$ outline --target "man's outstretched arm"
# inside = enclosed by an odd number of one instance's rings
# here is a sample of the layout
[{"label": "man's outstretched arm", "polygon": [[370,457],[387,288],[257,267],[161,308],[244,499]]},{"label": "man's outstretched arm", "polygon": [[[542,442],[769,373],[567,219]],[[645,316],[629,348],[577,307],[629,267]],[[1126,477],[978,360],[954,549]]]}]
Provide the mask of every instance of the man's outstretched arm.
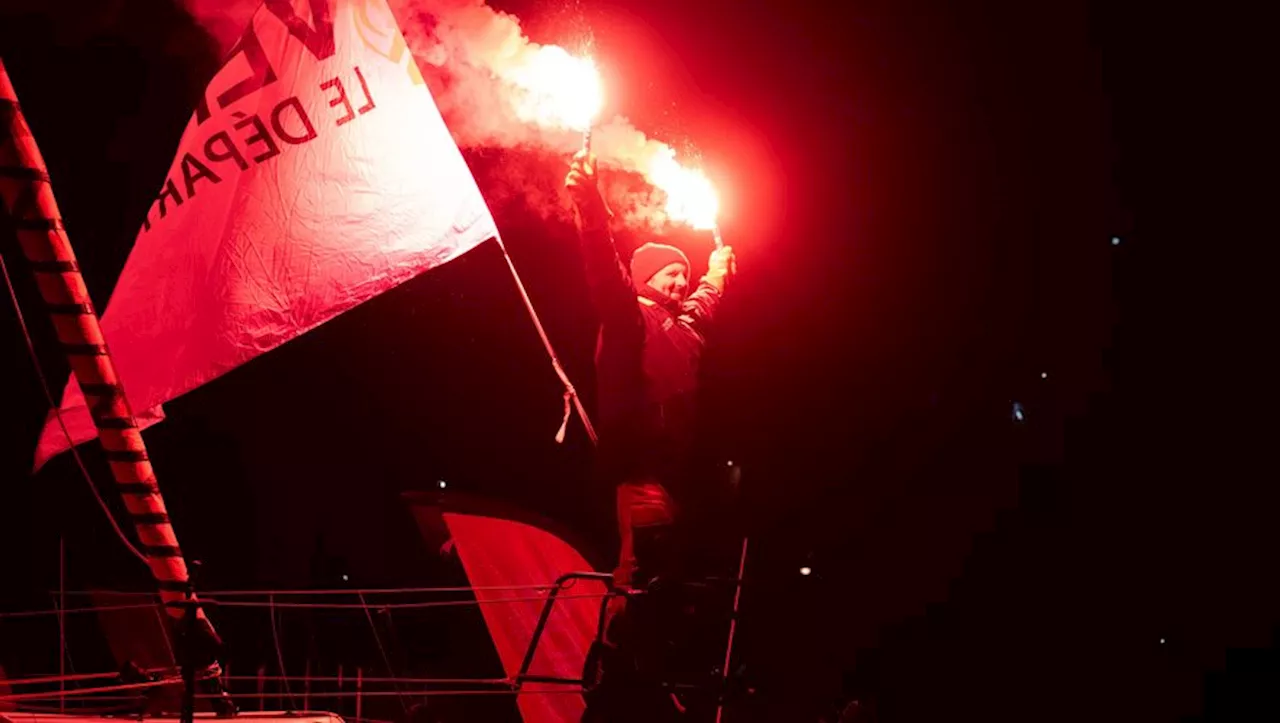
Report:
[{"label": "man's outstretched arm", "polygon": [[609,327],[619,325],[641,327],[642,321],[629,271],[618,254],[609,225],[612,214],[605,203],[597,185],[595,159],[583,150],[575,156],[566,180],[566,186],[577,208],[577,220],[583,261],[593,300],[602,323]]},{"label": "man's outstretched arm", "polygon": [[717,249],[712,253],[708,265],[708,270],[695,289],[683,303],[681,317],[701,333],[705,332],[708,325],[714,320],[716,312],[730,278],[736,273],[736,258],[731,247],[726,246]]}]

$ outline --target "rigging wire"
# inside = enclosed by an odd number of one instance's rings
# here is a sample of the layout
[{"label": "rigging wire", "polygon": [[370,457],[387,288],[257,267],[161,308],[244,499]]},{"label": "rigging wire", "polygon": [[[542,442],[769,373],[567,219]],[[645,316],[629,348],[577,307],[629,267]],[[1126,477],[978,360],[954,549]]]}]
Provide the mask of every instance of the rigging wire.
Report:
[{"label": "rigging wire", "polygon": [[81,456],[65,422],[59,405],[55,400],[47,378],[42,368],[14,286],[2,254],[0,254],[0,272],[4,277],[19,325],[24,337],[28,352],[47,401],[56,418],[82,476],[117,536],[130,553],[145,565],[148,565],[147,558],[137,549],[124,532],[102,496]]},{"label": "rigging wire", "polygon": [[[509,685],[511,681],[506,678],[445,678],[423,677],[389,677],[367,676],[360,679],[366,684],[443,685]],[[8,685],[44,685],[61,682],[80,682],[92,680],[119,679],[120,671],[60,676],[45,676],[30,678],[0,679],[0,683]],[[353,677],[323,676],[305,676],[293,675],[281,676],[233,675],[226,678],[231,681],[250,682],[261,680],[271,682],[292,681],[333,682],[354,681]],[[166,676],[162,679],[177,680],[177,674]],[[329,694],[321,691],[312,693],[318,697]],[[172,668],[158,669],[158,671],[169,672]],[[49,695],[58,695],[55,691]]]},{"label": "rigging wire", "polygon": [[[381,603],[375,606],[380,609],[421,609],[441,607],[452,607],[530,602],[545,602],[548,598],[544,596],[526,596],[520,597],[482,600],[478,599],[444,600],[415,603]],[[367,608],[367,604],[339,603],[275,603],[274,607],[282,609],[321,609],[334,610]],[[266,607],[267,603],[255,601],[225,601],[214,598],[202,598],[202,604],[226,608],[242,607],[247,608]],[[598,593],[567,594],[556,596],[558,601],[577,599],[599,599],[612,596],[608,591]]]},{"label": "rigging wire", "polygon": [[60,612],[64,614],[101,612],[127,610],[132,610],[158,607],[153,603],[145,604],[130,604],[68,608],[61,610],[40,610],[5,612],[0,612],[0,619],[10,619],[57,615]]},{"label": "rigging wire", "polygon": [[[583,695],[579,685],[567,683],[563,688],[523,688],[477,689],[463,690],[457,689],[410,691],[430,696],[539,695]],[[362,697],[369,698],[388,697],[401,694],[395,691],[343,691],[345,692],[315,693],[317,697],[340,699]],[[160,685],[179,685],[181,680],[168,680],[111,687],[113,691],[133,690]],[[37,700],[57,697],[57,692],[48,694],[31,694],[0,696],[0,702],[16,702],[20,700]],[[266,699],[277,694],[265,693],[236,693],[235,697],[253,699],[257,698]],[[197,700],[220,699],[220,694],[201,693],[196,695]],[[85,693],[108,692],[104,689],[84,689],[75,693]],[[105,696],[100,698],[86,698],[86,700],[107,700],[116,698]],[[343,718],[347,720],[369,720],[361,718]],[[303,711],[294,711],[295,715]]]},{"label": "rigging wire", "polygon": [[[357,591],[361,606],[369,623],[373,636],[378,647],[389,676],[395,676],[395,672],[390,661],[390,659],[376,626],[363,592]],[[409,713],[409,708],[403,697],[399,697],[399,701],[406,714]],[[394,685],[395,689],[398,695],[400,690],[398,685]],[[381,606],[384,610],[387,606]]]},{"label": "rigging wire", "polygon": [[[117,704],[109,708],[90,708],[80,707],[72,708],[73,714],[79,716],[111,717],[136,712],[138,706],[136,702]],[[60,706],[44,706],[22,703],[16,708],[16,712],[31,713],[42,715],[65,715],[66,709]]]},{"label": "rigging wire", "polygon": [[[361,679],[364,684],[373,684],[386,683],[391,684],[476,685],[502,685],[509,684],[510,680],[506,678],[448,678],[394,677],[363,676]],[[316,683],[353,681],[350,676],[345,677],[331,676],[300,676],[294,675],[287,678],[293,680],[309,680]],[[240,676],[228,676],[227,680],[234,681],[251,682],[259,680],[271,682],[277,682],[285,678],[281,676],[268,676],[242,675]],[[324,692],[317,692],[312,695],[320,696],[328,694]]]},{"label": "rigging wire", "polygon": [[288,675],[285,666],[281,643],[278,630],[274,600],[274,596],[269,597],[269,610],[271,622],[272,635],[286,694],[289,697],[290,710],[297,710],[296,702],[294,699],[288,679]]},{"label": "rigging wire", "polygon": [[55,691],[12,694],[0,696],[0,702],[56,698],[61,695],[76,696],[98,693],[116,692],[147,689],[153,687],[182,683],[181,678],[170,678],[161,680],[68,690],[63,693]]},{"label": "rigging wire", "polygon": [[[555,695],[559,694],[582,695],[580,683],[565,683],[564,689],[538,688],[519,688],[455,690],[433,690],[427,689],[409,692],[429,696],[506,695]],[[316,697],[333,698],[381,697],[398,696],[402,694],[397,691],[346,691],[329,693],[315,693]],[[236,697],[245,698],[268,698],[275,694],[267,693],[235,693]],[[217,694],[198,694],[197,698],[206,699],[217,698]]]},{"label": "rigging wire", "polygon": [[[544,596],[519,597],[481,600],[475,599],[432,601],[417,603],[389,603],[373,605],[356,603],[283,603],[252,601],[224,601],[213,598],[201,598],[201,605],[229,608],[258,608],[269,607],[275,609],[314,609],[331,610],[354,609],[366,610],[371,607],[382,609],[421,609],[441,607],[454,607],[533,602],[545,602],[548,598]],[[156,603],[146,603],[68,608],[61,611],[66,614],[158,608]],[[59,610],[33,610],[29,611],[0,612],[0,619],[33,617],[57,615]],[[563,594],[556,597],[557,601],[580,599],[600,599],[614,595],[608,592],[597,593]]]},{"label": "rigging wire", "polygon": [[[414,594],[423,593],[463,593],[481,591],[549,591],[557,587],[555,583],[536,584],[487,586],[422,587],[361,589],[362,594],[370,595]],[[352,594],[351,588],[335,589],[243,590],[208,590],[201,593],[201,597],[258,596],[291,596],[295,595],[344,596]],[[151,595],[146,591],[97,590],[93,591],[81,590],[77,591],[66,591],[68,595],[89,595],[107,593],[122,595]],[[560,587],[567,589],[574,585],[577,581],[571,580]]]},{"label": "rigging wire", "polygon": [[31,685],[64,682],[75,682],[119,677],[119,671],[111,672],[35,677],[31,678],[0,678],[0,683],[8,685]]}]

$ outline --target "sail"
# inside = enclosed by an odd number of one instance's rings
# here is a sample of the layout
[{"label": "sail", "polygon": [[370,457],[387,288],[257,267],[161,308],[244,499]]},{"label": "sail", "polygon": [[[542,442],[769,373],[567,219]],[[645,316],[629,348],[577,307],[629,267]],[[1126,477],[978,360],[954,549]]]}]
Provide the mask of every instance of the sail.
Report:
[{"label": "sail", "polygon": [[[147,426],[163,418],[160,405],[214,379],[359,304],[498,235],[494,221],[415,64],[391,12],[383,0],[268,0],[255,14],[189,120],[171,166],[146,217],[102,318],[103,335],[140,425]],[[80,388],[71,380],[63,393],[60,416],[75,444],[97,436]],[[62,426],[50,415],[36,453],[36,467],[69,447]]]},{"label": "sail", "polygon": [[[437,497],[411,493],[406,496],[425,537],[431,541],[446,533],[472,586],[506,677],[515,680],[528,650],[546,599],[545,588],[565,574],[594,571],[581,549],[555,532],[555,524],[499,502],[453,495]],[[582,676],[588,652],[597,635],[601,609],[608,588],[596,580],[579,580],[564,588],[538,641],[528,674],[574,680]],[[524,723],[577,723],[585,708],[580,686],[570,684],[526,682],[517,702]]]}]

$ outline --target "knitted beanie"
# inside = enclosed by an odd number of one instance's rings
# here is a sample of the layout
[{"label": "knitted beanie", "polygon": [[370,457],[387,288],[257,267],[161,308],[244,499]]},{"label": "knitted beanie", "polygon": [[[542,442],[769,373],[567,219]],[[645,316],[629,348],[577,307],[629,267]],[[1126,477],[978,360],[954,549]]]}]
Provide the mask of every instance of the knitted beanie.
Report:
[{"label": "knitted beanie", "polygon": [[635,250],[630,263],[631,274],[635,285],[639,288],[646,284],[655,274],[671,263],[680,263],[684,265],[687,273],[691,273],[691,266],[687,257],[679,248],[668,245],[649,242],[644,244]]}]

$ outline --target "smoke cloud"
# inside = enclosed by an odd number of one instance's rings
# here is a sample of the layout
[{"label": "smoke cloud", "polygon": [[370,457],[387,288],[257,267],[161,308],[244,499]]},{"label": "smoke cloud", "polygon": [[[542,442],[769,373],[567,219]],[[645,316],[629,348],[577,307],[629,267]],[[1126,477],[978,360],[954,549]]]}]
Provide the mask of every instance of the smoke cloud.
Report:
[{"label": "smoke cloud", "polygon": [[[483,0],[393,0],[393,7],[407,41],[429,81],[442,112],[460,147],[521,149],[557,154],[557,160],[580,149],[583,137],[576,131],[540,126],[523,119],[518,111],[523,90],[514,80],[543,47],[526,36],[517,17],[488,6]],[[602,166],[647,177],[650,171],[675,158],[674,148],[647,136],[624,117],[618,116],[595,127],[591,145]],[[666,224],[665,194],[649,184],[636,184],[633,179],[610,177],[604,189],[618,220],[631,227],[658,228]]]},{"label": "smoke cloud", "polygon": [[[542,158],[546,173],[564,174],[567,157],[581,147],[582,135],[577,131],[540,125],[520,116],[523,88],[515,81],[543,47],[525,35],[518,17],[489,7],[483,0],[388,0],[406,40],[458,145],[466,151],[505,149]],[[649,137],[621,115],[595,126],[591,146],[602,167],[625,173],[602,175],[604,191],[617,219],[631,228],[660,229],[668,223],[664,206],[667,194],[652,185],[654,169],[671,166],[676,154],[672,146]],[[533,179],[526,159],[507,169],[488,163],[482,182],[487,193],[496,192],[505,203],[520,194],[530,207],[545,215],[566,216],[569,208],[562,196],[549,192],[545,178]],[[188,10],[227,50],[248,22],[260,0],[185,0]]]}]

